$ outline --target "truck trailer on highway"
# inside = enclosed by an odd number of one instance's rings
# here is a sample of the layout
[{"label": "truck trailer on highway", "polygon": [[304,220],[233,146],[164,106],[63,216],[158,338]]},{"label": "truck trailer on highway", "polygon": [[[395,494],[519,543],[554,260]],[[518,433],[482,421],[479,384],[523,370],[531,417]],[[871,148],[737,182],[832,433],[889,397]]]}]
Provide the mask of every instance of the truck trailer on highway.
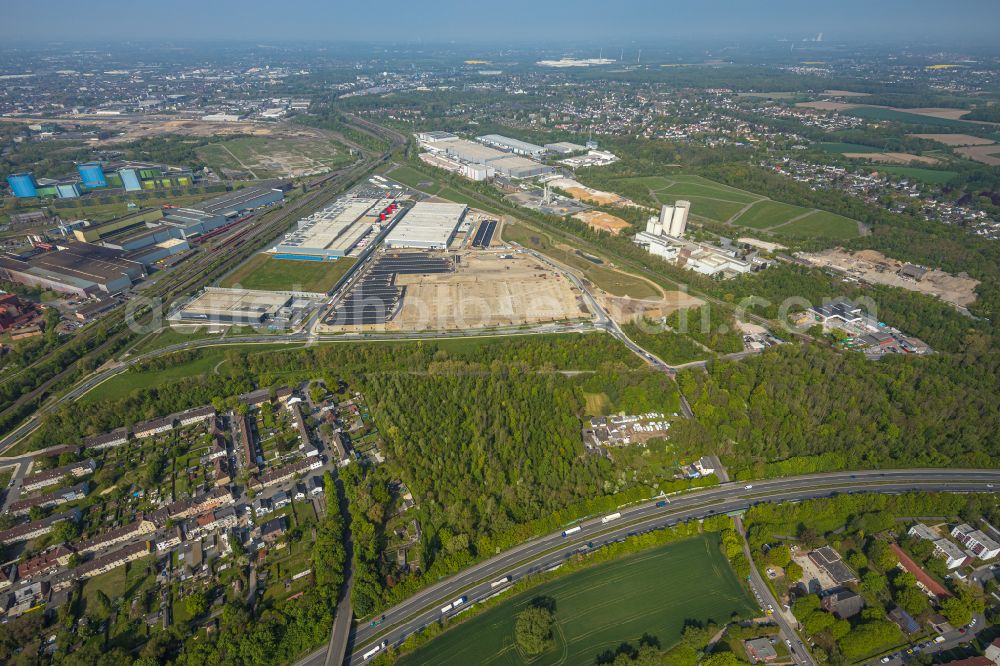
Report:
[{"label": "truck trailer on highway", "polygon": [[581,526],[576,526],[566,530],[561,533],[564,538],[573,534],[581,532],[582,529]]},{"label": "truck trailer on highway", "polygon": [[616,512],[602,517],[601,522],[606,524],[607,523],[615,520],[621,518],[621,512]]},{"label": "truck trailer on highway", "polygon": [[369,650],[362,655],[365,662],[374,656],[387,647],[387,641],[382,641],[382,642]]},{"label": "truck trailer on highway", "polygon": [[491,583],[491,588],[496,588],[511,582],[511,576],[506,576],[502,578]]}]

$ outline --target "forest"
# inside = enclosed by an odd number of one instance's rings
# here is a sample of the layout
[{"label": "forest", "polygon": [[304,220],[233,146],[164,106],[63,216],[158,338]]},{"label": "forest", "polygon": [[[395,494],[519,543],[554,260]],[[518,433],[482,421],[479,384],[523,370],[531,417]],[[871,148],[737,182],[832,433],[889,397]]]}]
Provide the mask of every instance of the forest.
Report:
[{"label": "forest", "polygon": [[682,372],[678,380],[699,422],[685,437],[706,437],[737,475],[770,476],[796,471],[780,469],[773,461],[796,460],[810,472],[818,461],[832,469],[919,466],[996,467],[1000,458],[1000,409],[996,397],[1000,392],[1000,352],[981,350],[922,358],[888,357],[873,364],[857,353],[840,353],[815,345],[783,345],[739,362],[715,362],[706,373],[695,370]]}]

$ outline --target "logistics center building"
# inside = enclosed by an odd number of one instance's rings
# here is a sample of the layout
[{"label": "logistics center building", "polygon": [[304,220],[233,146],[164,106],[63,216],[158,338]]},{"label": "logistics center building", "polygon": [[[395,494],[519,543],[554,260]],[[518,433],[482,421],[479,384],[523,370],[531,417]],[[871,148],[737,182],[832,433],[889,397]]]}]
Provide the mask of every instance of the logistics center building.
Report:
[{"label": "logistics center building", "polygon": [[338,200],[326,208],[299,221],[297,230],[287,234],[274,248],[276,258],[320,261],[337,259],[348,255],[373,228],[377,224],[389,223],[402,211],[392,199],[346,197]]},{"label": "logistics center building", "polygon": [[433,249],[446,250],[469,208],[464,204],[419,202],[408,211],[386,237],[385,242],[386,247],[391,249],[406,248]]}]

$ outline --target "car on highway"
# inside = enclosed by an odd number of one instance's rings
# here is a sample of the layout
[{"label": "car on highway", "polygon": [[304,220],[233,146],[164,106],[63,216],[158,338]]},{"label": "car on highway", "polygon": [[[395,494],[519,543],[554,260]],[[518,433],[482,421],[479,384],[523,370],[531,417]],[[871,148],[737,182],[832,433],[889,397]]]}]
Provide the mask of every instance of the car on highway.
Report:
[{"label": "car on highway", "polygon": [[749,484],[745,486],[746,491],[747,490],[749,490],[753,488],[753,485],[751,484]]},{"label": "car on highway", "polygon": [[664,500],[659,501],[655,503],[657,508],[662,508],[666,506],[668,502]]},{"label": "car on highway", "polygon": [[792,644],[790,639],[785,639],[786,647],[787,645],[790,649],[792,646]]},{"label": "car on highway", "polygon": [[889,662],[890,661],[890,657],[889,656],[885,656],[880,659],[881,664],[882,663],[885,664]]},{"label": "car on highway", "polygon": [[383,623],[385,620],[385,615],[383,614],[382,616],[371,621],[369,626],[372,627],[376,627]]}]

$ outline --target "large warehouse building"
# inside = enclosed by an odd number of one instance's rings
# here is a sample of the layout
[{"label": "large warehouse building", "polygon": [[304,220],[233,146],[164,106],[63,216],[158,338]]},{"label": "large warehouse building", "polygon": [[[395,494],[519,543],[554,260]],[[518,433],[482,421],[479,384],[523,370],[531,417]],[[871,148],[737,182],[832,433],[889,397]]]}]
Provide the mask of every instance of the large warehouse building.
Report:
[{"label": "large warehouse building", "polygon": [[477,141],[489,146],[492,146],[519,155],[535,158],[540,158],[545,154],[546,150],[541,146],[505,136],[493,134],[477,137]]},{"label": "large warehouse building", "polygon": [[86,297],[120,292],[131,286],[134,281],[146,277],[143,264],[123,258],[125,252],[88,243],[68,241],[59,244],[59,249],[38,252],[29,256],[8,254],[0,255],[0,276],[18,283]]},{"label": "large warehouse building", "polygon": [[231,323],[260,324],[267,320],[276,318],[282,310],[290,306],[293,300],[292,295],[275,292],[265,292],[234,289],[206,288],[201,294],[180,308],[171,318],[180,320]]},{"label": "large warehouse building", "polygon": [[371,230],[376,223],[387,223],[401,211],[391,199],[346,197],[338,200],[326,208],[299,221],[297,229],[284,237],[275,247],[275,256],[282,259],[321,260],[337,259],[348,255]]},{"label": "large warehouse building", "polygon": [[531,159],[462,139],[458,139],[441,143],[447,155],[472,164],[485,165],[499,174],[512,178],[528,178],[554,172],[554,168]]},{"label": "large warehouse building", "polygon": [[385,244],[389,249],[408,248],[431,249],[446,249],[469,208],[465,204],[420,202],[408,211],[386,237]]}]

